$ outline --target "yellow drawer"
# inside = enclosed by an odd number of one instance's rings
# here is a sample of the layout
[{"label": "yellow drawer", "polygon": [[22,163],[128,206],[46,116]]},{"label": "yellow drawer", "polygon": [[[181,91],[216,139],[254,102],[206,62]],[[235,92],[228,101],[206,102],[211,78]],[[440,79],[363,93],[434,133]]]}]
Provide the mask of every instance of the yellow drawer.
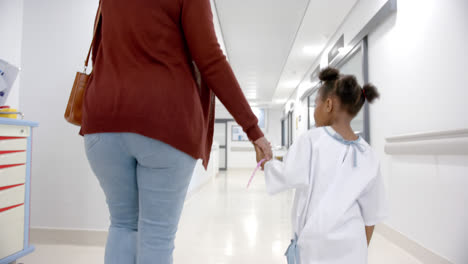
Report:
[{"label": "yellow drawer", "polygon": [[26,173],[26,165],[23,165],[19,166],[3,168],[0,168],[0,188],[3,187],[8,186],[25,183]]},{"label": "yellow drawer", "polygon": [[0,259],[7,257],[23,250],[24,248],[24,226],[25,228],[24,219],[25,207],[23,205],[0,213]]},{"label": "yellow drawer", "polygon": [[14,187],[4,190],[0,190],[0,210],[3,208],[8,208],[6,207],[14,206],[19,204],[23,204],[25,200],[25,185],[21,185],[19,186]]}]

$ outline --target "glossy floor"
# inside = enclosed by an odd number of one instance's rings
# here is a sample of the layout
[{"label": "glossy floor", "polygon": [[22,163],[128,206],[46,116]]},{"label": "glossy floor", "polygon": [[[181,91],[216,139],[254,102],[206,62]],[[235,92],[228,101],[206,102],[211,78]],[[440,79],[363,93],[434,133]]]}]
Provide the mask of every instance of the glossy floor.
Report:
[{"label": "glossy floor", "polygon": [[[292,192],[284,193],[271,197],[266,194],[261,172],[258,174],[250,189],[246,190],[246,184],[251,171],[245,170],[235,170],[227,173],[223,173],[188,199],[182,217],[178,234],[174,259],[175,264],[238,264],[242,263],[271,264],[286,263],[283,254],[289,243],[290,235],[290,210],[293,196]],[[80,263],[93,264],[103,264],[104,249],[97,247],[84,247],[64,245],[36,245],[37,249],[34,253],[18,261],[25,264],[76,264]],[[416,264],[421,263],[401,249],[376,233],[370,247],[369,258],[369,264]]]}]

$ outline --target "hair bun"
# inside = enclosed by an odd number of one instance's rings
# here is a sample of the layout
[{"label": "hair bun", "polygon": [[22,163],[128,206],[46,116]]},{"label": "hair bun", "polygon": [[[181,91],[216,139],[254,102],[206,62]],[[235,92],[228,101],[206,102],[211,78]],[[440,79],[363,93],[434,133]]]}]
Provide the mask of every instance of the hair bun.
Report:
[{"label": "hair bun", "polygon": [[363,92],[365,96],[365,97],[369,103],[371,103],[376,99],[380,97],[380,95],[377,89],[374,85],[370,84],[365,84],[363,88]]},{"label": "hair bun", "polygon": [[320,80],[323,81],[334,81],[339,79],[340,72],[336,69],[334,68],[328,67],[326,68],[320,72],[319,77]]}]

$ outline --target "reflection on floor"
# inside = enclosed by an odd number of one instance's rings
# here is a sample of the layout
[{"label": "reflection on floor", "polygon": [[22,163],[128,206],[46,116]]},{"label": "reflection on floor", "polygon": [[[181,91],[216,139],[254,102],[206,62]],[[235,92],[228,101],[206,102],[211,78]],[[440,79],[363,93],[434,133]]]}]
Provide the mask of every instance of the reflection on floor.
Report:
[{"label": "reflection on floor", "polygon": [[[233,264],[248,263],[273,264],[286,263],[283,254],[289,244],[290,234],[290,211],[292,200],[292,192],[285,193],[271,197],[266,194],[262,176],[260,172],[247,191],[246,186],[251,170],[235,170],[220,174],[215,180],[204,187],[187,201],[181,221],[177,240],[174,260],[174,264]],[[36,245],[37,251],[17,262],[27,264],[103,264],[104,248],[61,245]],[[376,234],[371,245],[369,256],[369,264],[417,264],[421,263],[396,246],[392,244],[380,235]]]}]

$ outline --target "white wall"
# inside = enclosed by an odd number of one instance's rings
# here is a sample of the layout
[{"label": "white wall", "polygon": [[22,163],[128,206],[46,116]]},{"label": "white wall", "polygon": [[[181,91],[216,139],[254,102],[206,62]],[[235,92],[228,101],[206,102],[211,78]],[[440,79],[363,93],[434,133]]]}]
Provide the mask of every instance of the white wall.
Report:
[{"label": "white wall", "polygon": [[[232,169],[245,168],[251,169],[255,168],[256,164],[256,157],[254,147],[250,141],[244,142],[232,141],[231,133],[231,129],[233,125],[237,125],[237,122],[228,122],[228,136],[227,134],[228,141],[228,169]],[[273,108],[269,109],[266,109],[267,121],[267,128],[263,130],[266,138],[271,142],[273,146],[281,145],[281,124],[282,110],[278,108]],[[235,148],[242,148],[242,151],[232,151],[233,146]]]},{"label": "white wall", "polygon": [[[16,66],[21,67],[21,53],[22,39],[23,17],[23,0],[0,0],[0,58]],[[6,104],[14,108],[19,108],[19,100],[21,72],[15,82],[7,100]]]},{"label": "white wall", "polygon": [[468,117],[466,108],[468,75],[465,71],[468,67],[468,54],[466,47],[468,40],[468,1],[462,0],[440,1],[436,0],[398,1],[398,13],[389,19],[369,36],[369,54],[370,80],[376,84],[380,90],[382,99],[371,107],[371,124],[372,144],[382,158],[383,173],[386,177],[391,203],[391,217],[387,224],[427,248],[455,263],[468,263],[468,254],[466,250],[468,229],[468,211],[466,205],[468,201],[468,156],[400,156],[390,157],[384,154],[385,137],[416,132],[439,131],[463,128],[468,128]]},{"label": "white wall", "polygon": [[[232,141],[231,134],[231,127],[234,125],[239,125],[235,122],[230,122],[228,125],[228,133],[227,137],[228,145],[227,147],[228,151],[228,169],[253,168],[256,166],[255,162],[256,158],[253,146],[250,142],[240,142]],[[267,122],[266,127],[263,131],[267,139],[271,142],[273,146],[277,146],[281,145],[281,119],[283,115],[283,112],[281,108],[266,108],[265,110]],[[220,102],[216,104],[216,108],[215,119],[233,119],[232,115],[228,111]],[[232,151],[231,147],[249,148],[244,151]]]},{"label": "white wall", "polygon": [[234,119],[232,116],[225,107],[221,103],[217,98],[217,102],[215,106],[215,118],[218,119]]},{"label": "white wall", "polygon": [[209,162],[208,167],[205,171],[202,160],[198,160],[193,173],[191,181],[188,188],[188,195],[197,191],[215,177],[219,172],[219,145],[216,143],[214,143]]},{"label": "white wall", "polygon": [[94,0],[71,1],[55,0],[38,1],[24,0],[24,23],[22,57],[21,108],[25,112],[27,119],[39,122],[41,126],[35,130],[34,137],[32,177],[32,206],[31,223],[32,227],[70,228],[83,229],[106,229],[108,222],[108,212],[103,194],[95,177],[90,169],[84,152],[83,139],[78,134],[79,128],[65,122],[63,115],[76,72],[83,69],[84,60],[92,37],[93,23],[98,1]]},{"label": "white wall", "polygon": [[251,168],[255,168],[256,164],[256,156],[255,151],[253,145],[250,141],[232,141],[232,127],[239,125],[235,122],[228,122],[227,133],[227,146],[228,152],[227,167],[228,169]]},{"label": "white wall", "polygon": [[268,119],[267,117],[267,128],[266,135],[267,139],[271,142],[273,146],[280,146],[281,144],[281,119],[283,116],[283,112],[281,108],[271,108],[267,110]]}]

